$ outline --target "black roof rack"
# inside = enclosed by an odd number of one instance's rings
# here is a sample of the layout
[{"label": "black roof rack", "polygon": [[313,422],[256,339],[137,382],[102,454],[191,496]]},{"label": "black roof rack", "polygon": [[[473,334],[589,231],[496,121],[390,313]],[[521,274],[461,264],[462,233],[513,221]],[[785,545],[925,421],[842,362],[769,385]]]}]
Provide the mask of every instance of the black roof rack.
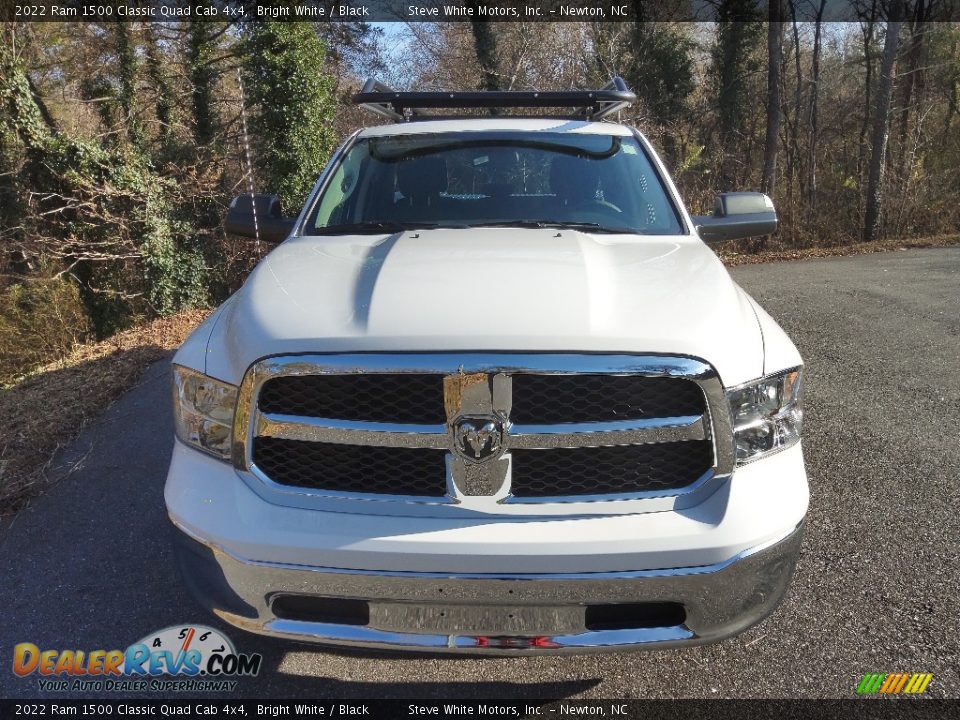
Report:
[{"label": "black roof rack", "polygon": [[353,96],[353,102],[368,110],[397,122],[404,122],[417,117],[419,109],[484,108],[561,108],[570,107],[582,109],[569,117],[594,121],[599,120],[636,102],[636,95],[628,89],[622,78],[614,77],[607,85],[598,90],[536,91],[424,91],[400,92],[372,78],[367,80],[360,92]]}]

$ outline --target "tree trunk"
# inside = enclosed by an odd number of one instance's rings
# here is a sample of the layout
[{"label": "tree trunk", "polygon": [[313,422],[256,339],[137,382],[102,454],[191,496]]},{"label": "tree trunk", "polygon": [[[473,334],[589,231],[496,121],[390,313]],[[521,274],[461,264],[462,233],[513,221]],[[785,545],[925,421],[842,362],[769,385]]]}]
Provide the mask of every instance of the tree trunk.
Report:
[{"label": "tree trunk", "polygon": [[213,56],[213,42],[208,31],[209,24],[197,19],[189,20],[187,31],[187,63],[192,87],[191,98],[191,111],[193,119],[194,138],[197,145],[203,148],[211,144],[216,136],[217,124],[216,112],[214,108],[215,74],[212,66]]},{"label": "tree trunk", "polygon": [[[943,137],[944,141],[951,137],[952,125],[954,117],[960,112],[960,78],[955,77],[949,84],[946,94],[947,108],[944,119],[943,128]],[[955,37],[951,47],[952,55],[957,56],[960,52],[960,44]]]},{"label": "tree trunk", "polygon": [[56,122],[48,108],[38,88],[30,76],[25,73],[26,78],[32,97],[45,124],[50,131],[54,133],[58,133],[59,129]]},{"label": "tree trunk", "polygon": [[740,129],[741,107],[740,108],[742,79],[738,73],[739,51],[741,47],[738,23],[721,21],[717,25],[719,52],[719,64],[718,73],[720,82],[717,95],[719,129],[722,154],[720,168],[720,190],[731,190],[737,185],[732,152],[735,134]]},{"label": "tree trunk", "polygon": [[750,60],[751,54],[762,46],[763,27],[752,0],[719,0],[713,54],[713,71],[716,77],[716,104],[720,142],[719,190],[729,190],[735,188],[746,176],[744,169],[749,167],[749,157],[742,152],[749,100],[748,76],[753,70]]},{"label": "tree trunk", "polygon": [[925,22],[925,7],[924,0],[918,0],[910,27],[910,38],[905,55],[906,65],[906,72],[902,74],[905,80],[902,86],[902,97],[900,105],[897,170],[898,178],[902,180],[909,176],[909,169],[907,165],[907,138],[909,131],[911,106],[915,99],[922,99],[924,84],[924,40],[928,31]]},{"label": "tree trunk", "polygon": [[161,63],[160,54],[160,49],[152,23],[144,23],[146,58],[147,56],[147,71],[157,94],[155,107],[157,119],[160,125],[160,136],[165,141],[170,139],[172,131],[173,92],[168,74]]},{"label": "tree trunk", "polygon": [[762,190],[772,197],[775,189],[779,127],[781,111],[780,104],[780,80],[783,24],[781,20],[782,16],[782,0],[770,0],[769,5],[768,40],[768,73],[766,130],[763,173],[761,183]]},{"label": "tree trunk", "polygon": [[821,0],[815,19],[814,45],[812,53],[810,102],[809,109],[809,121],[808,125],[809,133],[807,167],[807,211],[811,221],[815,214],[817,199],[817,165],[818,135],[818,108],[820,73],[820,58],[822,46],[822,20],[827,0]]},{"label": "tree trunk", "polygon": [[863,236],[864,242],[871,242],[878,237],[880,216],[882,211],[882,195],[889,126],[890,104],[893,84],[893,75],[902,21],[902,0],[896,0],[890,11],[886,32],[880,78],[878,82],[876,104],[872,134],[872,151],[868,179]]},{"label": "tree trunk", "polygon": [[482,75],[482,89],[489,91],[501,90],[500,72],[496,38],[491,24],[481,20],[471,20],[471,26],[477,57]]},{"label": "tree trunk", "polygon": [[802,198],[803,194],[803,179],[800,169],[799,124],[803,82],[803,73],[801,59],[801,45],[799,33],[799,24],[796,17],[796,6],[794,0],[788,0],[791,16],[796,82],[794,93],[792,114],[785,104],[784,114],[787,127],[786,158],[786,169],[789,180],[789,187],[791,207],[795,207],[795,189],[799,184]]},{"label": "tree trunk", "polygon": [[868,16],[862,30],[865,68],[864,99],[863,119],[860,130],[858,146],[858,178],[862,187],[863,177],[863,162],[867,152],[866,143],[870,122],[872,106],[872,81],[873,67],[872,56],[873,35],[877,17],[877,0],[872,0]]},{"label": "tree trunk", "polygon": [[136,74],[137,66],[136,51],[131,31],[131,24],[124,22],[112,23],[118,62],[119,90],[117,96],[126,138],[132,145],[139,146],[143,143],[143,132],[135,112],[134,101],[136,93]]}]

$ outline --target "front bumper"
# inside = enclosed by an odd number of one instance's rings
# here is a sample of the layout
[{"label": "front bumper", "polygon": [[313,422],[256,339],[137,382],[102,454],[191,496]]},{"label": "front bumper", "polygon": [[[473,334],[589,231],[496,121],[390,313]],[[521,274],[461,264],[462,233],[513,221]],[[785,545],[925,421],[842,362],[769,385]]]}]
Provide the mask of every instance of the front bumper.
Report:
[{"label": "front bumper", "polygon": [[[738,633],[765,618],[779,605],[793,574],[802,539],[802,523],[785,536],[741,552],[726,561],[707,566],[649,570],[561,574],[464,574],[386,571],[359,571],[253,561],[200,540],[181,527],[177,534],[177,557],[184,579],[199,601],[227,623],[252,632],[300,641],[361,648],[473,654],[515,654],[581,652],[636,648],[663,648],[715,642]],[[303,611],[281,610],[281,598],[324,598],[325,619]],[[365,612],[335,622],[329,617],[330,599],[350,609],[365,608]],[[641,621],[605,616],[602,609],[619,606],[636,610]],[[591,623],[591,608],[600,608],[602,621]]]}]

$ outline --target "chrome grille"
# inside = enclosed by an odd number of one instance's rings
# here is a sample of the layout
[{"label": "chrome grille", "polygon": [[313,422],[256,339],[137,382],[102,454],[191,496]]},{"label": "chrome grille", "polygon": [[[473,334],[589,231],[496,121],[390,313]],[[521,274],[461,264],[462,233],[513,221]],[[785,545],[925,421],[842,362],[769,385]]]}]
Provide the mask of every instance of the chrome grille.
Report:
[{"label": "chrome grille", "polygon": [[319,355],[272,358],[254,364],[242,383],[234,434],[233,462],[248,480],[284,503],[284,488],[296,489],[297,504],[309,501],[329,509],[357,510],[341,504],[356,499],[374,512],[394,512],[372,501],[414,503],[422,500],[439,512],[444,507],[507,514],[569,514],[571,504],[591,503],[589,512],[622,513],[687,507],[732,471],[733,459],[729,412],[722,384],[710,365],[694,359],[668,356],[467,353],[432,355],[412,354]]}]

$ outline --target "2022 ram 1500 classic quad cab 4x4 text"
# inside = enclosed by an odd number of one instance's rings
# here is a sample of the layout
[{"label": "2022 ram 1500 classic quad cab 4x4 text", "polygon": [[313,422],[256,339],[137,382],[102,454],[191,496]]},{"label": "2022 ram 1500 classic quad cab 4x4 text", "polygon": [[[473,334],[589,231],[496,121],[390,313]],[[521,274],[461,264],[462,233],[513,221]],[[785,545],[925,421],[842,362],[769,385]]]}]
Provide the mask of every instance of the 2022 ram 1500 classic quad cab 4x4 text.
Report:
[{"label": "2022 ram 1500 classic quad cab 4x4 text", "polygon": [[[751,192],[720,195],[714,216],[690,218],[653,148],[636,130],[600,119],[632,99],[620,80],[599,91],[568,93],[394,93],[371,81],[356,100],[399,122],[356,132],[333,156],[296,221],[283,220],[272,197],[237,198],[226,223],[236,232],[252,233],[254,210],[260,235],[285,240],[262,261],[243,286],[190,337],[173,360],[177,440],[165,492],[183,577],[201,602],[228,623],[254,632],[331,644],[448,652],[554,652],[690,645],[722,639],[755,624],[778,606],[793,572],[809,497],[801,449],[801,357],[783,331],[732,279],[703,240],[771,232],[777,222],[768,198]],[[583,108],[567,118],[426,119],[411,107],[548,104]]]}]

